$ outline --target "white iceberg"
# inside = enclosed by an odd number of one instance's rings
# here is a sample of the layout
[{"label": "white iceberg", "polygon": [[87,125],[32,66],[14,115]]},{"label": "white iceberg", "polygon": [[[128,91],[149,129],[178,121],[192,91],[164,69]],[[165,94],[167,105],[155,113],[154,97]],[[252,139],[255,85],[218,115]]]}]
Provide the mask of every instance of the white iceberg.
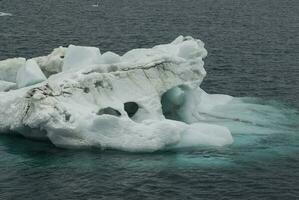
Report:
[{"label": "white iceberg", "polygon": [[[30,86],[0,94],[0,132],[9,134],[16,132],[30,138],[50,140],[55,146],[67,148],[76,148],[97,147],[105,149],[117,149],[127,151],[143,151],[150,152],[163,149],[183,148],[201,145],[221,146],[230,144],[234,141],[230,132],[226,127],[202,121],[206,119],[204,115],[218,106],[229,103],[233,98],[225,95],[211,96],[198,88],[206,75],[203,59],[207,54],[202,41],[193,38],[180,36],[170,44],[159,45],[149,49],[134,49],[121,56],[110,52],[101,55],[99,49],[91,47],[80,47],[71,45],[66,49],[62,48],[57,49],[48,56],[36,58],[37,64],[31,60],[27,61],[25,68],[20,69],[17,80],[19,87]],[[48,77],[47,81],[37,68],[38,64]],[[39,81],[33,78],[37,73]],[[27,76],[18,77],[26,74]],[[32,85],[41,81],[41,83]]]}]

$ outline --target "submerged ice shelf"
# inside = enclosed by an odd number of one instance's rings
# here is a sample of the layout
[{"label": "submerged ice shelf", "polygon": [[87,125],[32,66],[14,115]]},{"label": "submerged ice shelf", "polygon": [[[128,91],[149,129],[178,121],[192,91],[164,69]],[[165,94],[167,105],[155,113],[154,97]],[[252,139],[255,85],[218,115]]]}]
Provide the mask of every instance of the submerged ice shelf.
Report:
[{"label": "submerged ice shelf", "polygon": [[[250,124],[266,124],[262,119],[251,119],[249,114],[241,115],[232,111],[242,108],[242,112],[250,113],[253,107],[231,96],[218,94],[210,95],[201,89],[200,85],[206,75],[203,59],[208,55],[201,40],[180,36],[169,44],[159,45],[149,49],[134,49],[120,56],[112,52],[101,53],[98,48],[77,46],[71,45],[67,48],[61,47],[55,49],[50,55],[31,59],[17,58],[0,61],[0,132],[4,134],[20,134],[26,137],[43,140],[49,140],[56,146],[66,148],[79,148],[94,147],[132,151],[150,152],[163,149],[182,148],[200,146],[221,146],[233,144],[232,130],[238,126],[230,127],[233,123],[243,124],[248,128]],[[262,112],[267,107],[261,107]]]}]

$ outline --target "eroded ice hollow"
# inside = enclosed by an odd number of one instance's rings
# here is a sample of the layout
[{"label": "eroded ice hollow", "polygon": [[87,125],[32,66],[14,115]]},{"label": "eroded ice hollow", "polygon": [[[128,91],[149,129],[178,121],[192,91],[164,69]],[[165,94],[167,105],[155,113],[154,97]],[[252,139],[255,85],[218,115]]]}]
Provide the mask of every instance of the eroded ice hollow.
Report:
[{"label": "eroded ice hollow", "polygon": [[0,61],[0,132],[4,134],[13,134],[17,133],[29,138],[49,140],[56,146],[66,148],[74,148],[97,147],[105,149],[115,149],[127,151],[142,151],[149,152],[164,149],[191,147],[203,145],[221,146],[232,144],[233,138],[228,128],[212,123],[204,122],[207,114],[216,107],[229,103],[233,98],[226,95],[210,95],[206,93],[199,87],[206,75],[203,59],[208,54],[201,40],[180,36],[169,44],[159,45],[149,49],[134,49],[120,56],[112,52],[101,53],[99,49],[94,47],[70,46],[66,48],[62,47],[55,49],[50,55],[31,59],[17,58]]}]

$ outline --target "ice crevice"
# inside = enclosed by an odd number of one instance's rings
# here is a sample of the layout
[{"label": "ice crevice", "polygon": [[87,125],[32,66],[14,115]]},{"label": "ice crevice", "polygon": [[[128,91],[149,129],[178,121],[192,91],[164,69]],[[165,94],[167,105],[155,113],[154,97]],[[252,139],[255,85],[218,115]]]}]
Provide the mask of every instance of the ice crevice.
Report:
[{"label": "ice crevice", "polygon": [[171,43],[159,45],[148,49],[134,49],[121,56],[111,52],[106,52],[102,54],[99,48],[78,46],[60,47],[56,49],[49,55],[30,59],[17,58],[0,61],[0,132],[5,135],[15,131],[25,137],[50,141],[56,146],[66,148],[81,148],[96,147],[104,149],[115,149],[134,152],[150,152],[165,149],[186,148],[200,146],[221,146],[233,144],[233,136],[228,128],[212,120],[203,113],[213,116],[214,112],[231,102],[234,98],[227,95],[210,95],[201,89],[200,85],[206,75],[203,59],[207,56],[207,52],[202,41],[189,37],[180,36]]}]

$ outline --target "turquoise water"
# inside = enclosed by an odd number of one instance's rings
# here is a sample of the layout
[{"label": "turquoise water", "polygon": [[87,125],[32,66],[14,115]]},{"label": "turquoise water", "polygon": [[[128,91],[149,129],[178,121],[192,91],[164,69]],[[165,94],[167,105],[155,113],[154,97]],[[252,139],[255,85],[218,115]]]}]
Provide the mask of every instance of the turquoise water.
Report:
[{"label": "turquoise water", "polygon": [[299,119],[298,115],[299,105],[299,71],[298,67],[299,59],[299,4],[297,0],[274,1],[270,0],[253,0],[249,1],[227,0],[167,0],[163,1],[155,0],[123,0],[103,1],[99,8],[91,7],[97,1],[63,0],[29,1],[15,0],[1,0],[0,5],[0,12],[13,13],[8,17],[0,17],[0,60],[19,56],[32,57],[46,54],[59,45],[73,44],[99,46],[102,52],[111,50],[121,54],[133,48],[150,46],[171,41],[179,35],[191,35],[204,41],[209,54],[205,61],[205,65],[208,75],[202,86],[204,90],[210,93],[221,93],[245,98],[237,99],[213,115],[218,116],[217,123],[228,126],[231,130],[235,141],[233,145],[219,148],[203,147],[163,151],[147,154],[129,153],[109,150],[103,151],[98,149],[76,150],[59,149],[46,142],[33,141],[15,136],[0,136],[0,199],[232,199],[299,199]]},{"label": "turquoise water", "polygon": [[[299,114],[294,110],[275,102],[269,102],[263,105],[261,100],[251,99],[243,99],[242,102],[260,107],[259,112],[250,113],[254,119],[260,118],[259,124],[243,125],[240,121],[232,123],[227,120],[220,123],[232,126],[235,144],[224,147],[202,147],[161,151],[153,153],[129,153],[109,150],[103,151],[97,149],[79,150],[68,150],[56,148],[51,143],[34,141],[18,137],[0,136],[0,143],[0,169],[1,173],[0,180],[2,191],[0,196],[4,199],[38,199],[42,198],[51,199],[61,198],[66,199],[97,199],[102,198],[111,199],[138,199],[142,198],[151,199],[159,198],[164,199],[194,199],[198,198],[209,199],[227,198],[232,199],[250,199],[265,198],[296,199],[298,195],[298,184],[299,172],[298,168],[299,138],[298,130],[299,124]],[[243,112],[242,119],[250,116]],[[268,113],[262,113],[265,109]],[[261,121],[262,117],[267,118]]]}]

